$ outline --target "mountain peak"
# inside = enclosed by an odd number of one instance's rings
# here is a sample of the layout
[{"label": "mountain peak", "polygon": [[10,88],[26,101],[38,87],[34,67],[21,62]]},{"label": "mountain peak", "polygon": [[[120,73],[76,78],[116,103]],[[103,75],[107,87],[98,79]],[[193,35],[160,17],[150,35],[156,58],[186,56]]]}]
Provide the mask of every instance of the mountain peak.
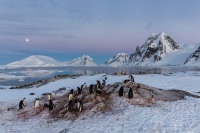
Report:
[{"label": "mountain peak", "polygon": [[129,55],[125,53],[118,53],[117,55],[111,58],[105,62],[106,65],[111,66],[121,66],[125,65],[128,61],[129,57]]},{"label": "mountain peak", "polygon": [[139,48],[138,47],[134,54],[131,55],[129,61],[131,63],[141,64],[141,63],[146,61],[147,60],[155,62],[162,60],[162,57],[168,53],[169,53],[177,49],[179,49],[179,45],[169,36],[167,35],[163,32],[162,32],[158,34],[151,34],[150,36],[144,44]]},{"label": "mountain peak", "polygon": [[33,67],[48,66],[52,66],[65,65],[63,64],[62,63],[57,61],[50,57],[41,55],[32,55],[28,57],[19,61],[14,62],[6,65],[6,66],[17,67]]},{"label": "mountain peak", "polygon": [[83,56],[76,59],[74,59],[68,64],[71,66],[98,66],[98,65],[94,63],[92,58],[88,55],[83,55]]}]

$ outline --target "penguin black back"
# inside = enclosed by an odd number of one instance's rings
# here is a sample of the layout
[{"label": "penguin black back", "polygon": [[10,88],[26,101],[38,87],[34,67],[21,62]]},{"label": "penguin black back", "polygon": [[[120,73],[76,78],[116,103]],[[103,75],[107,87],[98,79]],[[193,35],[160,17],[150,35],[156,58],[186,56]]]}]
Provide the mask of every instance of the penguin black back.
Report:
[{"label": "penguin black back", "polygon": [[53,110],[54,105],[52,101],[53,100],[49,100],[49,110]]},{"label": "penguin black back", "polygon": [[85,84],[81,85],[81,92],[82,90],[84,85]]},{"label": "penguin black back", "polygon": [[93,84],[91,84],[89,88],[89,93],[92,94],[93,92]]},{"label": "penguin black back", "polygon": [[121,87],[119,90],[119,96],[123,96],[124,90],[122,86]]},{"label": "penguin black back", "polygon": [[78,86],[77,88],[77,93],[80,94],[81,94],[81,90]]},{"label": "penguin black back", "polygon": [[22,99],[19,103],[19,109],[23,109],[24,106],[23,101]]},{"label": "penguin black back", "polygon": [[73,89],[71,89],[70,92],[70,94],[73,94]]},{"label": "penguin black back", "polygon": [[132,88],[130,88],[128,94],[128,96],[130,99],[133,98],[133,92]]},{"label": "penguin black back", "polygon": [[69,112],[73,112],[73,104],[72,100],[70,100],[68,106],[68,110]]}]

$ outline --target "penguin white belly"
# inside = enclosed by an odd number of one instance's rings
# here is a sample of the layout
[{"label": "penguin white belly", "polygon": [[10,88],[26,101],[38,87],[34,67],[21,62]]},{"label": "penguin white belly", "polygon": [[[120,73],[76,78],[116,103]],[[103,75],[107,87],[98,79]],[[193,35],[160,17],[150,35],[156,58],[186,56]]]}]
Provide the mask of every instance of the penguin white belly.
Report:
[{"label": "penguin white belly", "polygon": [[51,100],[51,95],[49,93],[48,98],[48,100]]},{"label": "penguin white belly", "polygon": [[36,100],[35,103],[35,108],[39,107],[39,100]]},{"label": "penguin white belly", "polygon": [[55,93],[53,92],[51,95],[52,99],[53,98],[55,97]]},{"label": "penguin white belly", "polygon": [[77,104],[78,110],[80,107],[80,102],[78,102]]},{"label": "penguin white belly", "polygon": [[73,99],[73,94],[70,94],[69,97],[69,101]]},{"label": "penguin white belly", "polygon": [[23,101],[24,106],[26,106],[27,103],[25,99]]}]

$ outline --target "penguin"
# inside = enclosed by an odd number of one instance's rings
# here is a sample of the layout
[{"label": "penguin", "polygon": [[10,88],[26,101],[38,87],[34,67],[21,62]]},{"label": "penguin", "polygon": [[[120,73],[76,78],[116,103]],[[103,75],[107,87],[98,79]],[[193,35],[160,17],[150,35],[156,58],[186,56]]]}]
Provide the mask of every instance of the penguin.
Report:
[{"label": "penguin", "polygon": [[107,80],[107,77],[105,77],[105,80]]},{"label": "penguin", "polygon": [[106,81],[104,80],[102,80],[102,85],[105,86],[106,85]]},{"label": "penguin", "polygon": [[122,86],[121,87],[119,91],[119,96],[123,96],[124,94],[124,90]]},{"label": "penguin", "polygon": [[97,89],[100,88],[98,89],[102,89],[102,88],[101,84],[99,80],[97,80]]},{"label": "penguin", "polygon": [[89,90],[90,96],[93,92],[93,84],[91,84],[89,88]]},{"label": "penguin", "polygon": [[132,88],[130,88],[128,94],[128,98],[131,98],[129,99],[133,98],[133,92]]},{"label": "penguin", "polygon": [[23,103],[25,107],[27,105],[26,98],[23,98]]},{"label": "penguin", "polygon": [[73,94],[73,89],[71,89],[70,92],[70,94]]},{"label": "penguin", "polygon": [[23,100],[22,99],[19,103],[19,110],[24,108]]},{"label": "penguin", "polygon": [[69,96],[69,101],[72,100],[73,100],[73,89],[71,89]]},{"label": "penguin", "polygon": [[55,106],[52,101],[53,100],[49,100],[49,107],[48,105],[49,109],[49,110],[53,110],[53,109]]},{"label": "penguin", "polygon": [[81,90],[80,87],[77,87],[77,94],[81,94]]},{"label": "penguin", "polygon": [[69,112],[73,112],[73,103],[71,99],[68,104],[68,110]]},{"label": "penguin", "polygon": [[39,107],[39,100],[40,99],[36,98],[34,105],[35,108]]},{"label": "penguin", "polygon": [[81,92],[83,89],[84,84],[82,85],[81,86]]},{"label": "penguin", "polygon": [[51,99],[55,98],[55,92],[54,90],[51,94]]},{"label": "penguin", "polygon": [[129,79],[133,82],[134,82],[134,77],[131,75],[129,75]]},{"label": "penguin", "polygon": [[52,100],[50,99],[52,98],[50,92],[48,95],[48,100]]},{"label": "penguin", "polygon": [[83,85],[83,89],[87,89],[87,86],[85,82]]},{"label": "penguin", "polygon": [[78,110],[80,113],[83,109],[83,105],[82,100],[79,100],[77,104]]}]

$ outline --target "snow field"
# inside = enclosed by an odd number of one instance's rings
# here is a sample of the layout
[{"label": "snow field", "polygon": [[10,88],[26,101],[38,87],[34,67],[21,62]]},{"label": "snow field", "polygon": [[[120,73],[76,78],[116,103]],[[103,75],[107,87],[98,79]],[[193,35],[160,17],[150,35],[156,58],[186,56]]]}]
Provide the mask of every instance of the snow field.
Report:
[{"label": "snow field", "polygon": [[[186,97],[186,100],[182,100],[173,102],[157,102],[156,106],[148,107],[144,107],[132,105],[126,102],[126,98],[121,98],[117,97],[116,102],[115,108],[112,112],[100,113],[95,113],[91,112],[87,115],[81,117],[74,121],[66,120],[61,120],[53,122],[47,123],[48,120],[43,118],[49,113],[47,112],[41,115],[45,116],[36,117],[24,121],[18,120],[20,121],[13,120],[13,111],[6,111],[7,107],[7,104],[11,105],[18,104],[19,100],[24,97],[28,98],[27,102],[29,103],[33,102],[34,97],[39,97],[42,93],[47,92],[51,92],[60,88],[61,87],[67,87],[68,90],[72,88],[74,89],[84,83],[87,83],[88,87],[92,83],[96,83],[96,80],[103,79],[103,74],[99,74],[94,76],[82,76],[76,79],[64,79],[53,82],[39,88],[26,89],[16,90],[0,90],[0,101],[1,99],[0,116],[0,133],[13,132],[19,133],[28,132],[32,133],[39,132],[44,133],[48,132],[52,133],[59,132],[64,131],[62,132],[78,133],[80,132],[85,133],[89,133],[93,132],[98,133],[114,133],[112,132],[129,133],[137,132],[146,133],[169,133],[173,132],[180,133],[196,133],[200,131],[200,125],[199,127],[200,119],[200,99]],[[177,73],[169,74],[171,76],[151,74],[145,75],[134,75],[135,82],[144,84],[158,88],[165,89],[179,89],[187,91],[195,94],[200,91],[200,77],[199,79],[200,71],[191,71],[185,73],[181,72]],[[115,76],[107,75],[107,84],[112,84],[115,82],[120,82],[123,80],[128,78],[128,76]],[[30,96],[29,93],[34,92],[37,94],[34,96]]]}]

